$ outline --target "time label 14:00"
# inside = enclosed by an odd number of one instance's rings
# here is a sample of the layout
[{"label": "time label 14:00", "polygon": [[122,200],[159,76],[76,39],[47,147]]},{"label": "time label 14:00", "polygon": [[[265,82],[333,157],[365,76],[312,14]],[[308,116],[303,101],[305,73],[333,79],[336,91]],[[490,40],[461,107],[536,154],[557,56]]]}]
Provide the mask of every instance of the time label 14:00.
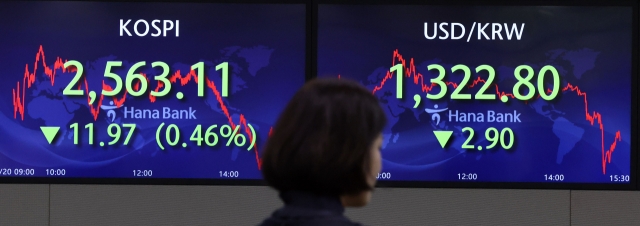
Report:
[{"label": "time label 14:00", "polygon": [[[536,85],[531,81],[535,74],[534,70],[531,66],[525,65],[520,65],[514,69],[514,75],[517,81],[513,87],[513,95],[516,99],[525,101],[533,98],[537,92],[542,99],[547,100],[553,100],[558,94],[560,90],[560,78],[557,69],[550,65],[546,65],[539,70]],[[497,99],[496,93],[487,93],[487,91],[494,81],[496,72],[492,66],[488,65],[481,65],[475,68],[476,74],[485,71],[489,74],[487,80],[482,80],[484,83],[477,93],[475,94],[474,99],[483,100],[493,100]],[[463,80],[458,84],[454,85],[455,88],[451,95],[450,99],[467,100],[471,100],[472,94],[465,94],[461,93],[464,87],[467,87],[471,77],[471,70],[468,66],[461,64],[451,67],[451,73],[462,71],[464,75]],[[454,83],[445,82],[444,79],[447,73],[443,66],[436,64],[432,64],[427,67],[430,70],[436,70],[438,74],[437,78],[430,79],[430,83],[438,86],[440,90],[437,94],[427,93],[426,98],[436,100],[445,97],[448,89],[447,85]],[[398,64],[390,68],[390,72],[396,72],[396,98],[402,99],[403,94],[404,64]],[[552,88],[549,89],[545,87],[545,76],[549,72],[552,79]],[[525,93],[520,89],[525,88]],[[477,81],[471,84],[475,85]]]},{"label": "time label 14:00", "polygon": [[[136,96],[140,96],[146,94],[149,90],[149,82],[145,74],[135,72],[147,64],[144,60],[135,64],[129,69],[124,82],[124,87],[129,95]],[[123,89],[123,80],[121,76],[112,72],[114,68],[122,66],[122,61],[108,61],[105,68],[104,77],[113,80],[116,84],[114,89],[109,86],[103,88],[101,94],[105,96],[114,96],[120,94]],[[159,61],[151,63],[151,67],[155,68],[157,67],[162,69],[162,73],[154,77],[154,80],[162,83],[162,87],[165,87],[160,91],[151,89],[150,96],[161,97],[166,96],[170,91],[175,78],[168,78],[170,71],[169,67],[166,63]],[[67,69],[71,67],[76,69],[76,74],[63,91],[63,95],[72,96],[81,96],[85,94],[84,90],[76,89],[84,71],[82,64],[77,61],[66,61],[63,68]],[[191,71],[198,71],[195,75],[198,88],[198,96],[203,97],[206,83],[204,72],[204,62],[199,62],[191,66]],[[215,67],[216,71],[221,70],[222,78],[222,96],[227,98],[228,94],[229,66],[228,62],[222,62]]]}]

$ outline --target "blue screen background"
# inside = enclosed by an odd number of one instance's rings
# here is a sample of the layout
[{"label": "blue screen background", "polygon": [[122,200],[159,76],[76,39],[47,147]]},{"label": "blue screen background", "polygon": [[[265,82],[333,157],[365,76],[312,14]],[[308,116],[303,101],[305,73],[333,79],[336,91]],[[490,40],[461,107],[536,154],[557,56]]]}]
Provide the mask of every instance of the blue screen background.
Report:
[{"label": "blue screen background", "polygon": [[[0,9],[0,54],[1,77],[0,120],[0,169],[13,169],[1,176],[15,176],[15,169],[34,169],[35,175],[17,175],[38,177],[47,176],[46,169],[65,169],[65,177],[100,178],[122,178],[138,176],[135,170],[152,171],[152,178],[222,178],[261,179],[258,156],[273,124],[286,102],[305,81],[305,5],[210,4],[192,3],[35,2],[2,2]],[[221,93],[221,73],[214,68],[222,62],[229,62],[229,97],[222,97],[206,86],[204,97],[198,97],[195,78],[181,86],[180,81],[173,83],[169,94],[152,102],[147,94],[137,97],[127,95],[125,102],[114,110],[115,115],[107,115],[108,110],[100,109],[95,119],[90,108],[98,109],[98,103],[89,106],[87,96],[66,96],[61,93],[75,76],[75,72],[56,70],[54,80],[45,74],[45,66],[53,70],[57,59],[78,61],[83,64],[87,86],[81,78],[79,84],[82,90],[95,91],[100,98],[102,81],[115,88],[115,81],[104,77],[106,61],[122,61],[123,65],[111,71],[126,81],[125,76],[132,65],[145,60],[147,65],[135,72],[146,73],[149,80],[149,89],[155,89],[158,83],[153,77],[160,74],[161,69],[151,67],[151,62],[162,61],[169,65],[170,77],[177,71],[185,78],[192,64],[203,61],[206,78],[215,84],[217,92]],[[225,146],[227,140],[219,132],[222,125],[240,124],[242,116],[255,130],[257,140],[254,149],[248,150],[249,138],[246,127],[242,126],[239,133],[246,136],[246,144],[241,148],[233,144]],[[142,38],[135,35],[133,28],[137,19],[154,20],[173,20],[175,29],[167,31],[167,37],[151,37],[156,31],[151,27],[148,35]],[[101,147],[97,143],[112,141],[106,129],[111,124],[136,123],[136,129],[128,145],[122,145],[128,130],[123,127],[123,136],[118,143]],[[161,123],[177,125],[181,133],[179,142],[174,148],[164,143],[165,131],[160,132],[166,150],[161,150],[156,142],[156,130]],[[210,125],[219,125],[214,131],[220,139],[215,147],[199,146],[189,139],[196,125],[202,125],[203,136]],[[161,119],[134,119],[125,116],[125,109],[159,109]],[[164,107],[176,110],[193,110],[197,119],[162,119]],[[40,130],[40,126],[59,126],[60,130],[52,144],[48,143]],[[120,19],[129,20],[128,29],[133,36],[120,36]],[[94,123],[94,144],[89,146],[85,124]],[[73,123],[78,123],[81,133],[78,146],[73,144]],[[25,89],[25,70],[35,74],[33,84]],[[12,92],[17,92],[24,102],[24,114],[13,109],[22,104]],[[116,106],[111,97],[105,97],[100,106]],[[178,91],[184,93],[184,99],[179,100],[175,97]],[[179,20],[179,38],[176,33],[175,20]]]},{"label": "blue screen background", "polygon": [[[612,180],[612,176],[629,176],[631,168],[631,143],[632,9],[623,7],[455,6],[320,5],[318,28],[318,76],[348,78],[356,80],[371,89],[388,115],[389,125],[384,131],[382,179],[394,181],[443,181],[629,183]],[[515,84],[514,69],[520,65],[530,65],[536,74],[531,81],[536,84],[538,71],[545,65],[553,65],[559,72],[560,89],[570,87],[550,102],[537,97],[526,102],[510,98],[506,104],[497,100],[450,100],[454,86],[450,85],[446,96],[439,100],[428,100],[423,86],[430,87],[429,79],[438,77],[436,70],[426,69],[431,64],[441,64],[446,70],[445,81],[460,84],[464,76],[461,72],[450,73],[453,66],[463,64],[472,69],[468,86],[479,77],[486,81],[488,72],[475,73],[475,68],[483,63],[496,69],[495,80],[485,93],[512,93]],[[485,147],[491,143],[485,138],[485,131],[492,126],[499,131],[508,126],[514,133],[514,146],[508,150],[501,148],[499,144],[491,150],[463,149],[462,145],[470,135],[462,129],[470,126],[476,133],[468,144]],[[507,24],[510,30],[515,22],[519,30],[525,24],[520,41],[512,32],[512,38],[508,41],[503,26],[502,40],[491,34],[492,24],[485,29],[486,37],[479,35],[477,27],[469,34],[474,22]],[[460,122],[451,117],[448,110],[463,112],[484,113],[485,122]],[[404,59],[403,99],[396,99],[396,73],[390,73],[390,68],[399,63]],[[521,122],[487,122],[488,110],[504,113],[518,113]],[[425,37],[424,23],[428,23],[427,35],[434,35],[433,25],[447,22],[448,39],[429,39]],[[453,131],[452,137],[443,149],[440,145],[432,131]],[[459,39],[451,40],[451,23],[462,23],[466,29],[465,35]],[[424,109],[435,109],[437,104],[443,111],[439,122]],[[480,83],[474,87],[462,89],[462,93],[475,95],[484,83]],[[414,109],[414,93],[421,96],[421,104]],[[436,87],[428,93],[435,94],[441,90]],[[548,77],[544,87],[551,88]],[[446,35],[438,28],[438,37]],[[593,123],[588,117],[596,117]]]}]

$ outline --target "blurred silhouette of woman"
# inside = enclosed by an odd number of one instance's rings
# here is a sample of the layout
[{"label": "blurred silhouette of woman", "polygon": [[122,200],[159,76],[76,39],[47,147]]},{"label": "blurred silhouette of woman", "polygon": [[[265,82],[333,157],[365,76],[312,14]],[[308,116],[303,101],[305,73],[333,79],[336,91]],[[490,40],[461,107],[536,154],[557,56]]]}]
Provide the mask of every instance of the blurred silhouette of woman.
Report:
[{"label": "blurred silhouette of woman", "polygon": [[386,117],[376,97],[362,85],[348,79],[316,79],[305,84],[293,97],[280,116],[267,143],[263,153],[262,172],[267,184],[277,190],[285,206],[277,210],[260,225],[265,226],[330,225],[334,226],[347,225],[361,225],[351,221],[344,216],[345,207],[361,207],[366,205],[370,200],[377,176],[381,169],[381,159],[382,131],[386,124]]}]

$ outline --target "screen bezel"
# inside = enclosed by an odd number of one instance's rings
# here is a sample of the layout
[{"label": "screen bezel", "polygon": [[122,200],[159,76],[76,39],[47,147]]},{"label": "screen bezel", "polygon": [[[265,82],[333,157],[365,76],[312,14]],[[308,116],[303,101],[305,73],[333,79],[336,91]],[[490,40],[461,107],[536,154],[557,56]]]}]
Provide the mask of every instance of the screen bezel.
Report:
[{"label": "screen bezel", "polygon": [[[549,6],[620,6],[632,8],[632,54],[631,103],[631,133],[629,137],[638,137],[638,91],[638,57],[639,29],[638,2],[629,0],[605,1],[586,0],[580,1],[555,1],[543,0],[539,1],[529,0],[518,1],[496,0],[492,1],[486,0],[436,0],[427,2],[414,0],[372,0],[365,3],[356,3],[337,0],[314,0],[313,12],[314,16],[312,33],[318,34],[318,10],[321,5],[415,5],[453,6],[463,4],[467,6],[538,6],[542,5]],[[383,188],[475,188],[498,189],[551,189],[574,190],[637,190],[640,186],[640,180],[635,179],[640,173],[638,155],[636,151],[638,147],[637,139],[631,141],[630,172],[630,182],[625,184],[605,183],[581,183],[545,182],[481,182],[423,181],[392,181],[378,180],[376,187]],[[318,46],[316,34],[312,40],[314,59],[317,59]],[[317,61],[312,67],[313,78],[317,77]]]},{"label": "screen bezel", "polygon": [[[502,189],[560,189],[583,190],[636,190],[640,185],[640,181],[635,178],[640,174],[638,154],[633,151],[638,149],[637,142],[631,141],[631,182],[627,184],[562,183],[539,183],[474,182],[400,181],[378,181],[376,187],[385,188],[479,188]],[[365,3],[347,3],[337,0],[199,0],[178,1],[174,0],[160,0],[150,1],[142,0],[134,1],[116,0],[110,2],[173,2],[196,3],[230,3],[253,4],[304,4],[306,9],[306,25],[305,80],[309,81],[317,76],[317,39],[318,5],[325,4],[374,5],[378,4],[387,5],[426,5],[424,1],[408,0],[372,0]],[[631,137],[640,138],[637,133],[638,123],[637,115],[638,93],[638,47],[639,40],[638,33],[639,26],[638,3],[634,1],[612,1],[602,2],[593,0],[579,1],[511,1],[501,0],[495,1],[469,0],[429,1],[428,5],[454,5],[459,4],[485,6],[497,5],[516,6],[550,5],[555,6],[632,6],[633,29],[632,58],[632,122]],[[260,179],[212,179],[166,178],[68,178],[46,177],[0,177],[0,184],[115,184],[130,185],[219,185],[238,186],[265,186],[266,182]],[[106,0],[99,0],[96,2],[106,2]]]}]

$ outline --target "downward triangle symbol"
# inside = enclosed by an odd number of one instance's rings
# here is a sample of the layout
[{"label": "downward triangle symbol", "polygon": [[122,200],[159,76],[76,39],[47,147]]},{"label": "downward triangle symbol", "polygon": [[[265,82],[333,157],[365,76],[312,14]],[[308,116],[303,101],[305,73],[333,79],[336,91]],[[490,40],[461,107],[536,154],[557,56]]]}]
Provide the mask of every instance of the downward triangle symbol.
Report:
[{"label": "downward triangle symbol", "polygon": [[40,126],[41,130],[43,133],[49,144],[51,144],[58,132],[60,127],[52,127]]},{"label": "downward triangle symbol", "polygon": [[454,131],[433,131],[436,137],[442,148],[444,148],[445,147],[453,132]]}]

